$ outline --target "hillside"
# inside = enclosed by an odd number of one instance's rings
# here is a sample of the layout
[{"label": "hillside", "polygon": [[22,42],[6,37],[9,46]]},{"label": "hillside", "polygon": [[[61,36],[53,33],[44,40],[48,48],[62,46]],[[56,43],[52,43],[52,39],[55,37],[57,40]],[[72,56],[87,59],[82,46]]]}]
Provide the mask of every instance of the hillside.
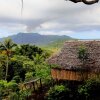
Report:
[{"label": "hillside", "polygon": [[[69,40],[74,39],[68,36],[62,35],[64,36],[52,35],[42,35],[35,33],[19,33],[16,35],[14,35],[6,37],[7,38],[11,38],[15,43],[20,44],[27,44],[40,45],[45,45],[55,43],[57,41]],[[0,39],[1,40],[5,39],[6,38],[1,38],[3,39]]]}]

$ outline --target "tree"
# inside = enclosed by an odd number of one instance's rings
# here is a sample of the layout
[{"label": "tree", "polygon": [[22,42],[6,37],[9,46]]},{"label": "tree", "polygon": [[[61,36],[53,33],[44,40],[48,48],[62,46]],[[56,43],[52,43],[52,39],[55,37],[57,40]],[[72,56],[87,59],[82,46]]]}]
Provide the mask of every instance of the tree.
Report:
[{"label": "tree", "polygon": [[82,97],[78,100],[100,100],[100,79],[90,79],[86,81],[85,84],[79,86],[78,91],[79,95],[77,96]]},{"label": "tree", "polygon": [[31,59],[33,59],[33,56],[37,56],[35,55],[37,54],[41,55],[43,52],[44,51],[40,48],[34,45],[25,44],[21,45],[21,46],[16,48],[15,52],[17,55],[21,55],[26,56]]},{"label": "tree", "polygon": [[0,100],[4,100],[6,97],[6,100],[19,100],[17,99],[8,99],[9,96],[13,93],[17,93],[19,91],[19,87],[17,83],[14,82],[16,81],[12,81],[8,82],[3,80],[0,80]]},{"label": "tree", "polygon": [[11,39],[7,39],[2,42],[0,42],[0,50],[5,56],[6,54],[6,71],[5,80],[7,80],[8,72],[8,67],[9,59],[12,54],[12,48],[16,46],[16,45]]},{"label": "tree", "polygon": [[0,54],[0,79],[4,79],[5,77],[4,78],[5,74],[5,69],[6,57],[5,55]]},{"label": "tree", "polygon": [[[80,69],[81,75],[82,80],[84,80],[84,71],[88,71],[86,67],[86,66],[88,59],[88,54],[85,46],[81,45],[78,50],[78,58],[82,64],[81,65]],[[87,79],[87,74],[86,77]]]},{"label": "tree", "polygon": [[88,58],[88,56],[87,51],[85,46],[81,45],[79,48],[78,53],[78,57],[81,61],[82,63],[83,61],[83,65],[85,63]]},{"label": "tree", "polygon": [[23,68],[23,62],[16,59],[14,60],[10,60],[9,63],[8,75],[7,80],[10,81],[16,76],[20,77],[20,78],[23,82],[25,78],[26,69],[25,71],[25,68]]},{"label": "tree", "polygon": [[52,86],[48,92],[47,99],[48,100],[66,100],[67,97],[67,100],[71,99],[70,98],[69,96],[70,92],[70,89],[69,88],[64,86],[65,85],[55,85],[53,88]]}]

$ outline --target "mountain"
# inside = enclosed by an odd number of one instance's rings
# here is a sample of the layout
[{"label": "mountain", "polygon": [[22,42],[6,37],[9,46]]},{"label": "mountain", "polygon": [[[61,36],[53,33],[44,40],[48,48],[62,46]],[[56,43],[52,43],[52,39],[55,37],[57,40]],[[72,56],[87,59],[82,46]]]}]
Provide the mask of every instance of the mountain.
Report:
[{"label": "mountain", "polygon": [[[37,33],[18,33],[18,34],[6,37],[7,38],[11,38],[15,43],[20,44],[27,44],[40,45],[45,45],[54,43],[55,41],[68,40],[74,39],[68,36],[62,35],[63,36],[53,35],[41,35]],[[1,38],[3,39],[0,39],[1,40],[5,39],[6,38]]]}]

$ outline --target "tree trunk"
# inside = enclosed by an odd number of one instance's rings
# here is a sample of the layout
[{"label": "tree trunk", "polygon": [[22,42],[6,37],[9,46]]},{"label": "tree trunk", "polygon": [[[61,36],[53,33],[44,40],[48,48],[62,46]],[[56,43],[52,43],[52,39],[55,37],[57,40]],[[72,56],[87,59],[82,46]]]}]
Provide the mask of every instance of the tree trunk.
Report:
[{"label": "tree trunk", "polygon": [[8,73],[8,69],[9,57],[7,55],[6,67],[6,71],[5,80],[7,80]]}]

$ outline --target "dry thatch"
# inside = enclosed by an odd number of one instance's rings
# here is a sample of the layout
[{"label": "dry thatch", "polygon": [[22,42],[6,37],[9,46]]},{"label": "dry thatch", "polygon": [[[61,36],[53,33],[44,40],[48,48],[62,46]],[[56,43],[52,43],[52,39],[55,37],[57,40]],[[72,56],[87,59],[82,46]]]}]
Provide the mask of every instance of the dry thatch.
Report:
[{"label": "dry thatch", "polygon": [[[100,41],[69,41],[65,42],[65,43],[63,47],[59,53],[55,55],[50,58],[49,58],[48,62],[51,64],[56,64],[60,66],[60,68],[68,70],[72,70],[81,69],[79,68],[84,69],[84,68],[86,69],[93,72],[99,73],[100,71]],[[82,63],[78,57],[78,51],[80,47],[81,46],[85,46],[87,51],[88,56],[88,60],[86,62],[85,66],[82,66]]]}]

